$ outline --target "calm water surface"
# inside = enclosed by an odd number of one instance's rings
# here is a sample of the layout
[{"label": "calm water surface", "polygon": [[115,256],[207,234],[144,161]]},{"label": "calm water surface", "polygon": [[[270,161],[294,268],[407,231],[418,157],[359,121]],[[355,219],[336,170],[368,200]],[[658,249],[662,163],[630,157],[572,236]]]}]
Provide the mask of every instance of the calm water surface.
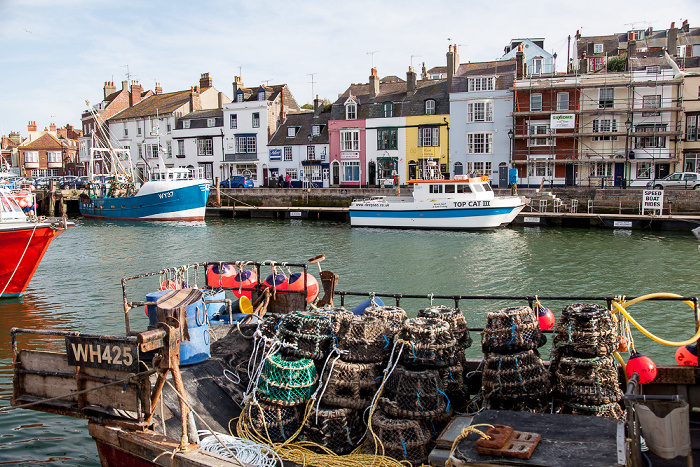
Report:
[{"label": "calm water surface", "polygon": [[[488,232],[395,231],[380,229],[352,229],[345,223],[290,220],[213,219],[200,223],[149,223],[103,222],[76,219],[76,227],[61,235],[50,247],[23,299],[0,301],[0,367],[0,406],[10,404],[12,360],[9,332],[11,327],[48,328],[98,333],[118,333],[124,330],[120,277],[203,261],[267,260],[300,262],[324,252],[326,259],[321,266],[340,275],[339,289],[393,293],[440,294],[636,296],[656,292],[671,292],[683,295],[700,295],[697,278],[698,245],[691,233],[523,228],[511,228]],[[27,463],[58,465],[100,465],[85,421],[25,410],[0,415],[0,465]],[[668,339],[681,340],[692,335],[694,322],[688,305],[665,302],[648,302],[629,308],[633,315],[652,331]],[[659,364],[673,363],[675,348],[660,346],[635,333],[636,349],[652,357]],[[519,303],[476,303],[462,305],[471,326],[483,326],[486,312]],[[140,285],[132,299],[144,299],[146,293],[158,289],[155,281]],[[430,304],[427,300],[402,303],[409,315]],[[132,327],[145,327],[148,322],[142,313],[133,313]],[[557,317],[566,302],[551,304]],[[21,349],[45,343],[21,342]],[[479,352],[476,344],[470,351]]]}]

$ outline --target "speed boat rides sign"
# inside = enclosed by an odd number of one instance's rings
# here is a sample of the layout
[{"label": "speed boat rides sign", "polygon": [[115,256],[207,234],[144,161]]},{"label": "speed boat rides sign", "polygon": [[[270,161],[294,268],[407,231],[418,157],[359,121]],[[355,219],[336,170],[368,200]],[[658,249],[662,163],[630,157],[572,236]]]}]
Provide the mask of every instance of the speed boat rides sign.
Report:
[{"label": "speed boat rides sign", "polygon": [[659,215],[663,215],[663,197],[664,193],[663,190],[643,190],[642,215],[644,215],[645,211],[648,210],[652,211],[657,210],[659,211]]}]

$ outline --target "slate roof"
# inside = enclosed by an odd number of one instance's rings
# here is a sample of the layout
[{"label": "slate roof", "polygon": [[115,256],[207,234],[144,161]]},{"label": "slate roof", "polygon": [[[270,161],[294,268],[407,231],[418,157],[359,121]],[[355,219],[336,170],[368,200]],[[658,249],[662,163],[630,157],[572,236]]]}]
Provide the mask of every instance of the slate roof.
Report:
[{"label": "slate roof", "polygon": [[[331,115],[331,112],[321,112],[317,118],[312,112],[286,114],[288,115],[273,135],[268,144],[271,146],[285,146],[298,145],[321,144],[328,144],[329,140],[328,133],[328,121]],[[321,131],[320,135],[312,137],[311,142],[308,138],[311,133],[312,126],[317,124],[322,125]],[[287,137],[287,129],[290,127],[298,127],[295,137]]]},{"label": "slate roof", "polygon": [[[279,84],[281,85],[263,86],[262,87],[266,92],[266,100],[273,102],[281,93],[284,93],[284,103],[286,108],[299,111],[300,107],[289,90],[286,84]],[[257,94],[260,86],[252,88],[240,87],[238,89],[243,91],[244,95],[244,101],[257,101]],[[236,98],[235,93],[232,100],[235,102]]]},{"label": "slate roof", "polygon": [[172,113],[184,104],[189,102],[191,90],[153,95],[143,100],[131,107],[127,108],[111,117],[109,120],[118,120],[122,119],[155,116],[156,114],[165,115]]},{"label": "slate roof", "polygon": [[495,90],[506,90],[512,87],[517,65],[515,58],[508,60],[499,60],[487,62],[483,62],[460,64],[453,78],[451,92],[468,92],[468,78],[478,76],[496,76],[495,86]]},{"label": "slate roof", "polygon": [[394,117],[400,117],[424,115],[424,105],[426,99],[436,99],[436,114],[449,114],[449,100],[446,88],[446,80],[417,80],[416,89],[412,96],[407,96],[407,82],[391,83],[380,83],[380,91],[376,98],[371,98],[369,94],[370,84],[353,84],[333,103],[331,119],[336,120],[345,120],[345,102],[350,95],[359,103],[357,119],[376,118],[381,118],[383,114],[382,103],[389,102],[394,102]]}]

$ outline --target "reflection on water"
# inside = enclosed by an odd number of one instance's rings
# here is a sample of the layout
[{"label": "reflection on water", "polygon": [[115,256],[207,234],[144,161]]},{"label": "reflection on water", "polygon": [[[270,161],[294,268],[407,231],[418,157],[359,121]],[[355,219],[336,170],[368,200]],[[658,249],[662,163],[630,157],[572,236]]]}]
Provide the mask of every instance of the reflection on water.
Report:
[{"label": "reflection on water", "polygon": [[[697,240],[689,233],[665,232],[660,234],[625,230],[548,229],[536,227],[512,228],[483,232],[400,231],[383,229],[351,229],[347,223],[318,221],[253,219],[213,219],[197,223],[164,222],[160,223],[77,220],[77,226],[64,233],[50,246],[23,299],[0,301],[0,364],[0,397],[11,395],[12,354],[9,337],[10,327],[48,328],[114,334],[125,328],[120,277],[205,261],[268,260],[301,262],[322,253],[327,256],[321,268],[340,274],[339,290],[391,293],[425,294],[426,299],[401,301],[410,316],[432,303],[428,294],[548,296],[567,295],[597,296],[640,295],[655,292],[672,292],[684,295],[697,295]],[[87,433],[85,421],[31,411],[16,411],[0,415],[0,463],[44,463],[56,465],[99,465],[95,447]],[[691,336],[694,324],[690,308],[684,304],[655,302],[637,304],[629,310],[652,331],[666,338],[678,340]],[[479,301],[461,304],[470,326],[482,327],[487,312],[521,303]],[[660,346],[635,333],[636,348],[660,363],[672,363],[675,349]],[[159,287],[158,277],[134,283],[128,299],[139,300]],[[143,312],[134,309],[131,322],[133,329],[145,329],[148,322]],[[557,316],[568,302],[547,303]],[[479,356],[479,335],[475,335],[471,356]],[[19,348],[36,348],[38,344],[23,338]],[[363,300],[348,300],[347,307],[352,307]]]}]

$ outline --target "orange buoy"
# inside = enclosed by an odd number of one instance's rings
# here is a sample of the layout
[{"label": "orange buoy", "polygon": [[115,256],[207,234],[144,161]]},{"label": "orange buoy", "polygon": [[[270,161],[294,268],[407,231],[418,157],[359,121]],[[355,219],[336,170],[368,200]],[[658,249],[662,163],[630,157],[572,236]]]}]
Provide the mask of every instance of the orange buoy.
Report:
[{"label": "orange buoy", "polygon": [[638,353],[633,352],[628,361],[626,367],[626,373],[628,378],[631,378],[635,372],[639,375],[639,380],[640,384],[646,384],[651,382],[656,378],[657,372],[657,368],[654,362],[650,358]]},{"label": "orange buoy", "polygon": [[287,290],[288,286],[288,279],[284,274],[280,273],[275,273],[273,278],[273,274],[268,275],[263,282],[264,286],[278,290]]},{"label": "orange buoy", "polygon": [[176,282],[173,280],[169,279],[164,281],[161,284],[161,290],[176,290],[180,289],[180,285]]},{"label": "orange buoy", "polygon": [[242,270],[230,279],[233,294],[237,297],[240,298],[244,296],[249,299],[252,299],[253,290],[241,290],[241,288],[253,288],[256,284],[258,279],[257,275],[254,271],[246,270]]},{"label": "orange buoy", "polygon": [[552,311],[546,307],[538,303],[535,306],[539,323],[540,330],[551,330],[555,323],[555,317]]},{"label": "orange buoy", "polygon": [[697,343],[686,345],[678,348],[675,354],[675,359],[678,365],[698,366],[698,362]]},{"label": "orange buoy", "polygon": [[206,280],[208,287],[214,288],[231,287],[230,280],[236,273],[235,269],[232,265],[225,263],[215,263],[208,266],[206,274]]},{"label": "orange buoy", "polygon": [[[307,303],[311,303],[318,296],[319,290],[319,283],[313,275],[306,273],[307,296],[306,299]],[[288,282],[288,290],[293,291],[302,291],[304,287],[304,273],[298,272],[290,275]]]}]

